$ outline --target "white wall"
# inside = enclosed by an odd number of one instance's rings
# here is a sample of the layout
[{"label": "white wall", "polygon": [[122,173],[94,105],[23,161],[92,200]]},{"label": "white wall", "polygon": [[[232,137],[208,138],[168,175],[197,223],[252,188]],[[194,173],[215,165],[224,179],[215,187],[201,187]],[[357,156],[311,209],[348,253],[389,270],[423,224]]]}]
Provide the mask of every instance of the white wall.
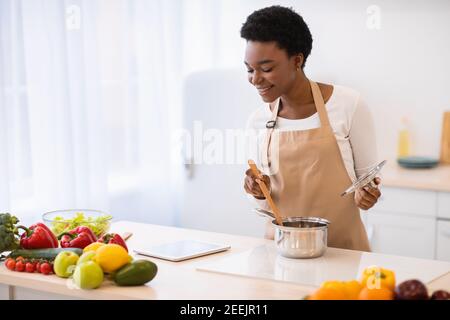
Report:
[{"label": "white wall", "polygon": [[[314,47],[307,70],[313,78],[351,86],[361,91],[366,98],[373,113],[378,134],[378,148],[381,156],[391,158],[396,156],[396,139],[401,117],[406,116],[410,119],[413,139],[413,151],[418,154],[439,156],[439,149],[442,112],[450,109],[450,30],[450,2],[446,1],[319,1],[324,5],[312,7],[308,0],[304,5],[294,4],[295,8],[302,10],[314,36]],[[366,9],[371,4],[377,4],[381,10],[381,24],[379,30],[371,30],[366,27],[367,14]]]}]

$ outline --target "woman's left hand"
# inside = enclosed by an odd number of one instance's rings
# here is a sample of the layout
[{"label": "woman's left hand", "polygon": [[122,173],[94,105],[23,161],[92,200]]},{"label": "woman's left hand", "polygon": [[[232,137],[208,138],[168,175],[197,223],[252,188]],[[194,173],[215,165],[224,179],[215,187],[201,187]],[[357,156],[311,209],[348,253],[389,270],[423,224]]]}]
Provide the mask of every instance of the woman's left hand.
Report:
[{"label": "woman's left hand", "polygon": [[[356,190],[355,195],[355,202],[358,207],[363,210],[367,210],[374,206],[378,199],[381,195],[379,188],[375,188],[368,186],[369,187],[360,188]],[[374,182],[377,186],[381,183],[381,179],[377,177],[373,180]]]}]

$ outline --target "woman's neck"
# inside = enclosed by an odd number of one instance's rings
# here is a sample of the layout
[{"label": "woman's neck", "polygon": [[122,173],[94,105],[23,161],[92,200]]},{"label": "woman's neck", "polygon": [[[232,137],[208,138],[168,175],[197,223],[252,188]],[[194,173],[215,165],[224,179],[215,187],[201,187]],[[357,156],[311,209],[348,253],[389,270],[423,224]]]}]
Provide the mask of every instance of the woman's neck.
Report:
[{"label": "woman's neck", "polygon": [[314,100],[312,94],[309,80],[303,72],[299,72],[299,74],[293,84],[289,91],[285,94],[281,96],[281,100],[284,108],[291,109],[296,109],[309,104],[314,103]]}]

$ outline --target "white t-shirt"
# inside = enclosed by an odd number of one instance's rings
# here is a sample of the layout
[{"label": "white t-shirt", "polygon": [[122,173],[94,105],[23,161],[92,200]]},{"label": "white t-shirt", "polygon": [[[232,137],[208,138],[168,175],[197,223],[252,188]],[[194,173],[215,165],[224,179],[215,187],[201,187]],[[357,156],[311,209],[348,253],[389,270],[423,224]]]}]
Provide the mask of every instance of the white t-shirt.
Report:
[{"label": "white t-shirt", "polygon": [[[325,105],[331,126],[335,135],[344,163],[346,169],[353,183],[359,177],[375,166],[378,162],[377,156],[376,139],[372,115],[370,111],[358,92],[350,88],[338,85],[334,85],[333,93]],[[268,103],[253,112],[250,116],[247,123],[247,129],[252,129],[258,131],[258,143],[262,142],[266,133],[266,122],[270,120],[272,114]],[[281,131],[302,130],[306,130],[320,127],[320,120],[317,112],[308,118],[292,120],[279,117],[277,119],[277,129]],[[257,154],[252,155],[261,163]]]}]

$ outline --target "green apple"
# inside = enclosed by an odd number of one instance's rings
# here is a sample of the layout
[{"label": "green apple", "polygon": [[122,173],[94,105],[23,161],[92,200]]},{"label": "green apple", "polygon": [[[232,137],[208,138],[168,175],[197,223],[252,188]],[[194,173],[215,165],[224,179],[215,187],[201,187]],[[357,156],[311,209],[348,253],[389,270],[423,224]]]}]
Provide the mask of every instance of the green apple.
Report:
[{"label": "green apple", "polygon": [[79,257],[76,253],[69,251],[61,251],[56,257],[54,263],[54,271],[56,275],[60,277],[67,278],[71,276],[73,272],[79,258]]},{"label": "green apple", "polygon": [[93,261],[94,257],[95,257],[96,253],[95,251],[86,251],[88,252],[84,252],[80,257],[77,263],[77,265],[79,265],[85,262],[92,261]]},{"label": "green apple", "polygon": [[103,271],[101,267],[97,263],[93,261],[89,261],[76,265],[75,271],[73,275],[73,279],[76,285],[82,289],[94,289],[98,287],[102,284],[104,277]]}]

